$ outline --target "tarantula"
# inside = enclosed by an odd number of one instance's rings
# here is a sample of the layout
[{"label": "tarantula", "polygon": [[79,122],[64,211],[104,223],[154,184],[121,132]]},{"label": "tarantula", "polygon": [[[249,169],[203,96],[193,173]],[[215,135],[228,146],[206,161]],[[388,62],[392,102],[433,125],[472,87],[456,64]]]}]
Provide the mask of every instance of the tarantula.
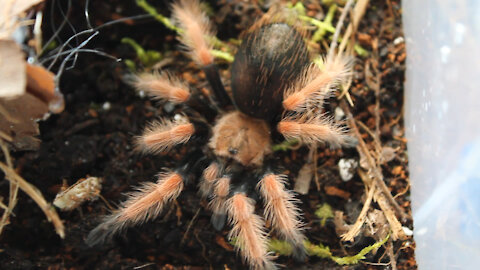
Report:
[{"label": "tarantula", "polygon": [[202,12],[198,1],[181,0],[173,4],[173,19],[182,30],[180,39],[191,57],[203,69],[214,96],[207,97],[198,91],[190,91],[188,86],[173,76],[164,72],[137,76],[133,84],[156,99],[166,100],[183,106],[185,115],[173,121],[163,119],[150,125],[136,141],[137,148],[145,152],[156,153],[168,150],[177,145],[194,141],[186,157],[177,168],[159,175],[157,183],[146,183],[129,196],[119,209],[107,216],[88,236],[87,242],[92,245],[100,243],[127,227],[142,223],[159,215],[169,202],[177,198],[186,184],[199,179],[199,190],[202,197],[210,200],[209,207],[212,212],[211,224],[218,230],[222,229],[227,220],[232,227],[229,237],[236,239],[236,247],[252,269],[274,269],[275,265],[267,249],[267,236],[263,218],[255,213],[255,205],[257,201],[263,200],[264,215],[278,235],[294,246],[294,255],[300,259],[305,256],[303,226],[294,193],[286,188],[287,176],[275,173],[278,168],[272,149],[272,142],[277,138],[296,139],[306,144],[327,143],[334,147],[349,145],[352,141],[343,128],[318,112],[324,100],[347,75],[349,68],[348,61],[338,56],[325,59],[322,70],[311,62],[302,31],[280,19],[272,17],[257,23],[246,33],[238,50],[231,68],[231,96],[224,88],[212,54],[208,37],[213,36],[212,28],[206,15]]}]

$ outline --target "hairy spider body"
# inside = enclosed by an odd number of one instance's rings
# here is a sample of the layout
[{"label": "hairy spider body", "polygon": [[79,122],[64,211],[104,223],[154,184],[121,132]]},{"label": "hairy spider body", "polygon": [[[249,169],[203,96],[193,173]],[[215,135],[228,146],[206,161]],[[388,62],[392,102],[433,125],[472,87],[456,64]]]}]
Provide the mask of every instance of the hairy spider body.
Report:
[{"label": "hairy spider body", "polygon": [[310,64],[309,53],[301,35],[293,28],[285,23],[275,23],[265,25],[252,32],[247,34],[238,51],[231,69],[232,75],[231,84],[234,103],[239,110],[244,113],[255,118],[278,121],[282,111],[282,105],[283,95],[288,85],[294,81],[300,74],[304,68]]},{"label": "hairy spider body", "polygon": [[180,39],[195,62],[202,68],[211,87],[215,104],[208,104],[207,99],[198,92],[192,92],[186,85],[167,73],[140,75],[132,82],[137,88],[145,91],[154,98],[166,100],[184,106],[186,114],[173,121],[163,119],[147,127],[143,135],[137,138],[137,148],[147,153],[156,153],[168,150],[177,145],[195,141],[184,159],[177,168],[159,175],[157,183],[147,183],[130,195],[120,208],[109,215],[88,235],[87,242],[91,245],[100,243],[127,227],[144,222],[157,216],[171,200],[175,200],[187,184],[198,182],[201,197],[209,200],[209,208],[212,212],[211,223],[215,229],[221,230],[227,220],[231,226],[230,238],[235,239],[237,248],[252,269],[274,269],[275,265],[267,249],[267,234],[262,216],[256,214],[255,207],[256,202],[263,201],[264,216],[278,236],[292,244],[295,256],[300,260],[305,256],[303,228],[297,202],[292,192],[287,189],[287,177],[276,173],[278,169],[272,150],[272,138],[279,134],[288,139],[293,138],[308,144],[323,142],[336,146],[349,145],[351,141],[342,128],[318,113],[318,109],[336,84],[344,79],[348,69],[348,63],[340,57],[326,60],[322,71],[315,65],[310,63],[309,54],[301,34],[291,25],[279,21],[259,24],[247,34],[235,57],[231,72],[233,102],[224,88],[210,52],[211,46],[205,37],[213,33],[205,15],[200,9],[199,2],[182,0],[173,5],[174,19],[183,30]]}]

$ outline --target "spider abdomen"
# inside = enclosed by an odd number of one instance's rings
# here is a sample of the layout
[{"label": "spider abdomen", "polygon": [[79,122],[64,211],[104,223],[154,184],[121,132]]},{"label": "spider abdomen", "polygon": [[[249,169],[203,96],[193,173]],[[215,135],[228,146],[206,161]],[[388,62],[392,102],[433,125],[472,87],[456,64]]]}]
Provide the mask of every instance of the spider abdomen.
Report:
[{"label": "spider abdomen", "polygon": [[255,118],[263,119],[268,121],[275,120],[282,110],[282,100],[285,89],[300,75],[302,71],[309,63],[308,51],[303,39],[302,35],[286,23],[275,23],[262,26],[253,32],[247,34],[244,39],[237,53],[231,70],[232,74],[232,91],[234,102],[238,109],[244,113]]}]

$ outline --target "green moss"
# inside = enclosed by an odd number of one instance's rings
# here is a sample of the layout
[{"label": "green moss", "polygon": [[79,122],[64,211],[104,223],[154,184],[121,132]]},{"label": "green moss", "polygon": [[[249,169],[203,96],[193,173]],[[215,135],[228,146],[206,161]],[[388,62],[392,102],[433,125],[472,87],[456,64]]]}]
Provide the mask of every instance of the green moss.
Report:
[{"label": "green moss", "polygon": [[313,244],[307,240],[304,244],[309,255],[310,256],[316,256],[322,258],[326,258],[330,259],[334,261],[340,265],[351,265],[359,263],[359,261],[365,259],[365,255],[372,251],[372,250],[377,249],[383,245],[388,240],[390,235],[386,235],[388,236],[384,239],[371,245],[364,248],[357,254],[352,256],[341,257],[333,256],[329,248],[329,247],[319,244],[317,245]]},{"label": "green moss", "polygon": [[[122,38],[121,42],[129,45],[134,49],[136,53],[138,58],[144,67],[150,67],[157,63],[162,59],[162,55],[160,52],[152,50],[146,50],[140,46],[137,42],[130,38],[124,37],[126,38]],[[132,61],[125,61],[127,67],[131,69],[136,67]]]},{"label": "green moss", "polygon": [[[332,5],[330,6],[326,16],[323,22],[327,27],[320,27],[319,28],[319,29],[315,31],[312,37],[312,41],[317,42],[321,41],[324,37],[327,32],[327,28],[330,30],[331,33],[333,33],[335,28],[332,23],[335,13],[337,9],[337,5]],[[333,28],[333,32],[332,32],[331,31]]]},{"label": "green moss", "polygon": [[277,239],[271,239],[269,242],[269,250],[274,252],[280,255],[289,256],[291,255],[293,251],[293,247],[288,242]]},{"label": "green moss", "polygon": [[325,224],[328,218],[333,218],[334,216],[332,209],[332,208],[329,204],[325,203],[321,205],[320,205],[316,211],[315,210],[315,215],[319,218],[321,219],[320,223],[322,227],[326,225]]},{"label": "green moss", "polygon": [[291,140],[286,140],[278,144],[272,146],[272,149],[274,152],[279,151],[287,151],[298,146],[299,142],[299,140],[293,139]]}]

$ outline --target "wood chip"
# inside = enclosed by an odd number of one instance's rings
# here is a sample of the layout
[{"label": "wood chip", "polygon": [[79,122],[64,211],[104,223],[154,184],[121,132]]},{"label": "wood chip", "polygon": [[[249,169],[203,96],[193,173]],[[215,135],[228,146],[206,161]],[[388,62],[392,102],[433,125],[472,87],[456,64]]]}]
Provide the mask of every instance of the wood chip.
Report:
[{"label": "wood chip", "polygon": [[334,186],[325,186],[324,189],[327,195],[334,196],[342,197],[342,198],[347,200],[350,198],[351,194],[348,192],[338,188]]}]

